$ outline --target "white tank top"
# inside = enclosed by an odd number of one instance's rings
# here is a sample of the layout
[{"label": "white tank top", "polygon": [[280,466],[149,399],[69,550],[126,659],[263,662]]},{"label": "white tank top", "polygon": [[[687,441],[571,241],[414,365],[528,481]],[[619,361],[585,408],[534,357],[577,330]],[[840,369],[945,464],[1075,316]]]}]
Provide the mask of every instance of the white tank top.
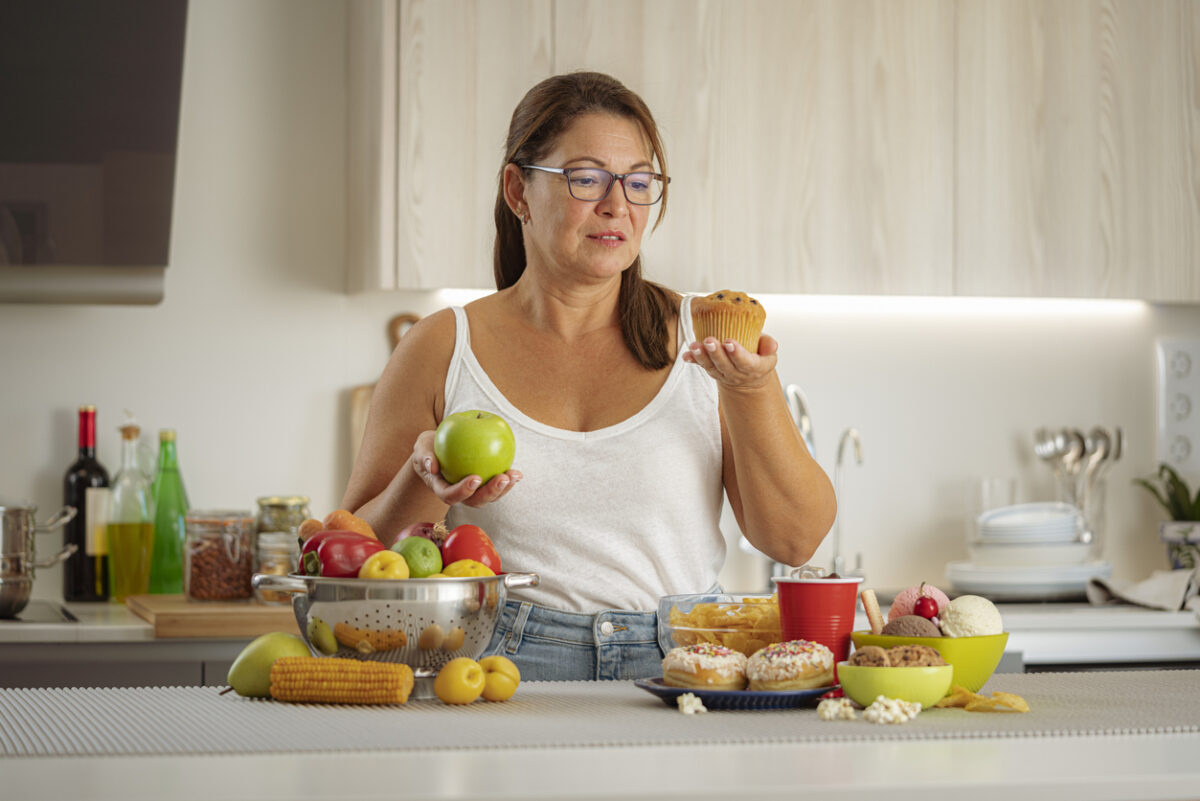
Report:
[{"label": "white tank top", "polygon": [[[662,389],[640,412],[613,426],[586,432],[558,429],[529,418],[499,392],[473,354],[465,309],[455,306],[456,342],[445,384],[445,414],[477,409],[498,413],[512,425],[516,445],[514,466],[524,478],[500,500],[477,509],[458,504],[451,507],[446,518],[450,527],[468,522],[480,526],[494,541],[506,572],[536,572],[541,578],[537,587],[514,590],[510,597],[565,611],[591,613],[607,609],[654,611],[661,595],[702,592],[713,586],[725,556],[725,543],[719,524],[723,496],[722,451],[716,383],[702,370],[677,358]],[[680,317],[680,344],[692,342],[689,297],[684,297]]]}]

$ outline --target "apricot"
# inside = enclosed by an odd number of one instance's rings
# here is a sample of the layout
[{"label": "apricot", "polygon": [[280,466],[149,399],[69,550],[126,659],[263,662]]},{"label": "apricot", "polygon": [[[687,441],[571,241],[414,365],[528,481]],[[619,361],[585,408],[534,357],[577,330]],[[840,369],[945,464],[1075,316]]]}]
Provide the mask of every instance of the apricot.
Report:
[{"label": "apricot", "polygon": [[365,535],[374,539],[378,539],[371,526],[364,520],[346,510],[340,509],[332,512],[324,519],[323,523],[325,530],[347,530]]},{"label": "apricot", "polygon": [[314,518],[307,518],[300,525],[297,532],[299,537],[304,540],[308,539],[313,535],[325,529],[323,522]]}]

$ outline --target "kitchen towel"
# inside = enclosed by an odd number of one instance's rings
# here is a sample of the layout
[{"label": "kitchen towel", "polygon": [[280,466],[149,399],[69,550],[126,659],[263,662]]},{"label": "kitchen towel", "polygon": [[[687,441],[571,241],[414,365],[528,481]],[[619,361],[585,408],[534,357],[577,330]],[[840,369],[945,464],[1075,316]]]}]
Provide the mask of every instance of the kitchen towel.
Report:
[{"label": "kitchen towel", "polygon": [[1124,602],[1167,611],[1179,611],[1185,608],[1200,590],[1200,568],[1154,571],[1149,578],[1139,581],[1124,581],[1094,577],[1087,582],[1086,593],[1089,602],[1096,605]]}]

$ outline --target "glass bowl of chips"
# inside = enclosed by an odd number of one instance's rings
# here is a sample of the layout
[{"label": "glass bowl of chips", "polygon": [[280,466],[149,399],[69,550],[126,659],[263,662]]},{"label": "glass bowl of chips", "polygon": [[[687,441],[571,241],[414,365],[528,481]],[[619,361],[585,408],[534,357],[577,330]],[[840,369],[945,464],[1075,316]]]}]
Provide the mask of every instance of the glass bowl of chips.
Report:
[{"label": "glass bowl of chips", "polygon": [[708,593],[662,596],[658,608],[658,633],[659,643],[664,653],[675,647],[709,642],[725,646],[749,656],[764,647],[782,640],[779,610],[776,596]]},{"label": "glass bowl of chips", "polygon": [[993,635],[954,638],[946,637],[914,637],[875,635],[868,631],[855,631],[850,635],[856,649],[873,644],[886,649],[898,645],[926,645],[938,650],[945,662],[954,667],[952,685],[963,687],[972,692],[978,692],[993,674],[1003,655],[1008,639],[1008,633]]}]

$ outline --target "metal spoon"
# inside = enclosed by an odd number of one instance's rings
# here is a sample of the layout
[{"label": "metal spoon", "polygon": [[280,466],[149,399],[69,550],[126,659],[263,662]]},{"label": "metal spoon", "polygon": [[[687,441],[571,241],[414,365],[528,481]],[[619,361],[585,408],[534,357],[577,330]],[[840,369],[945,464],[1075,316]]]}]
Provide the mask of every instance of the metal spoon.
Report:
[{"label": "metal spoon", "polygon": [[1081,431],[1071,428],[1064,428],[1059,432],[1066,442],[1066,447],[1061,458],[1063,467],[1064,477],[1062,488],[1065,501],[1078,506],[1079,484],[1079,474],[1083,459],[1087,449],[1086,441]]}]

